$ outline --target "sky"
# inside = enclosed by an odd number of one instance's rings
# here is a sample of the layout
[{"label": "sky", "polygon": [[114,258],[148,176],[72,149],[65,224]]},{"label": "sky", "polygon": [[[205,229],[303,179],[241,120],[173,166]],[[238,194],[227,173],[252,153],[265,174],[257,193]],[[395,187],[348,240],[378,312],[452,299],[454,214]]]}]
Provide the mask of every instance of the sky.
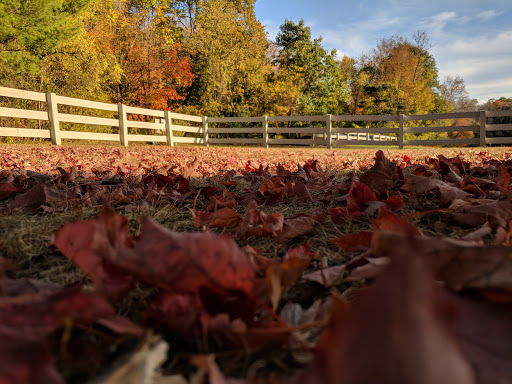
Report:
[{"label": "sky", "polygon": [[425,30],[429,36],[433,45],[431,52],[436,60],[441,82],[447,75],[463,77],[470,97],[481,102],[502,97],[512,98],[512,0],[365,0],[361,1],[331,0],[257,0],[255,7],[256,15],[265,27],[270,39],[275,40],[280,26],[286,19],[298,22],[302,19],[311,30],[312,38],[323,37],[322,46],[328,50],[336,49],[340,57],[347,55],[355,58],[375,47],[381,39],[395,35],[399,36],[412,37],[414,30]]}]

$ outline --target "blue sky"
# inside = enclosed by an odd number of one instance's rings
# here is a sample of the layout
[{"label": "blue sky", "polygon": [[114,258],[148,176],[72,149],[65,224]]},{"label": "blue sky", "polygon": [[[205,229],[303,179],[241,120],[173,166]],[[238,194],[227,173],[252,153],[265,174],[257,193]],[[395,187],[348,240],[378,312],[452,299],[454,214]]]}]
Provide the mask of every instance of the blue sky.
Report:
[{"label": "blue sky", "polygon": [[431,51],[436,59],[441,81],[446,75],[461,76],[465,81],[469,96],[483,102],[491,98],[512,97],[512,0],[370,0],[366,1],[302,0],[257,0],[255,8],[258,19],[263,23],[270,38],[274,40],[281,24],[287,19],[297,22],[302,18],[311,29],[313,39],[322,36],[324,49],[337,49],[339,56],[347,55],[353,57],[357,57],[375,47],[380,39],[394,35],[411,37],[415,29],[423,29],[428,33],[434,46]]}]

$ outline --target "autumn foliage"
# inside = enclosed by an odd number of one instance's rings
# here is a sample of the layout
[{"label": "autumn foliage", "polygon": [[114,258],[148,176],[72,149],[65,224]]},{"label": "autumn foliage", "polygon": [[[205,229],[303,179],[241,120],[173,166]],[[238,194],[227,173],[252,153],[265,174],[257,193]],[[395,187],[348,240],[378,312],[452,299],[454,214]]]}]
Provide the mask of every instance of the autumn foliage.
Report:
[{"label": "autumn foliage", "polygon": [[[407,155],[390,156],[379,150],[368,164],[359,159],[337,158],[338,168],[322,166],[323,158],[271,163],[240,161],[227,154],[218,169],[214,169],[211,152],[194,152],[185,164],[161,166],[116,165],[107,169],[99,163],[89,167],[79,164],[40,172],[7,166],[22,159],[4,155],[0,183],[0,211],[5,218],[53,216],[98,207],[98,212],[88,218],[68,221],[53,233],[45,247],[53,249],[60,263],[71,262],[79,273],[74,281],[63,284],[46,279],[20,278],[27,266],[7,251],[0,261],[0,380],[1,384],[84,382],[76,376],[95,360],[95,374],[105,374],[112,380],[122,374],[108,363],[120,357],[113,350],[134,351],[127,364],[149,364],[150,356],[159,356],[150,373],[163,379],[172,374],[190,375],[190,370],[209,376],[210,382],[223,382],[233,375],[241,381],[254,381],[244,370],[230,368],[223,355],[287,354],[288,375],[277,367],[257,375],[259,382],[318,383],[508,383],[512,375],[510,360],[512,353],[512,260],[510,256],[510,224],[512,216],[509,155],[494,156],[486,152],[472,152],[472,162],[465,156],[412,158]],[[163,224],[143,213],[136,224],[131,212],[151,206],[186,215],[187,230],[176,226],[176,219]],[[311,353],[301,364],[290,357]],[[172,360],[181,359],[189,368],[181,370]]]}]

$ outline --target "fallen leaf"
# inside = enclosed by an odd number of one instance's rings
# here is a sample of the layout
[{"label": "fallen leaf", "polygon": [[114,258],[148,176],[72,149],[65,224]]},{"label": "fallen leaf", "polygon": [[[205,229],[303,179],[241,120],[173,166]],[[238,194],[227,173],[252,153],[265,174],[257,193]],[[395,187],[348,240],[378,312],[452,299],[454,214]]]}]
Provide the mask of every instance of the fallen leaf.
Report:
[{"label": "fallen leaf", "polygon": [[352,219],[363,215],[363,213],[368,206],[370,202],[378,201],[376,195],[364,183],[354,180],[351,185],[347,197],[347,208],[343,207],[331,208],[328,210],[332,221],[335,223],[341,223],[349,219]]},{"label": "fallen leaf", "polygon": [[314,361],[295,383],[394,383],[449,383],[465,384],[474,383],[473,370],[461,352],[455,331],[454,306],[430,277],[421,253],[421,247],[416,245],[413,237],[402,243],[398,243],[385,255],[392,258],[392,263],[371,287],[355,296],[349,308],[344,305],[335,305],[332,319],[319,341]]},{"label": "fallen leaf", "polygon": [[239,225],[238,231],[238,235],[243,238],[252,236],[259,237],[277,237],[283,229],[284,221],[284,216],[278,213],[267,214],[257,209],[257,204],[255,201],[251,201],[248,206],[248,210]]},{"label": "fallen leaf", "polygon": [[447,205],[458,199],[464,199],[472,196],[472,195],[459,189],[456,187],[452,186],[441,180],[429,177],[413,175],[408,175],[405,179],[405,183],[401,188],[401,189],[421,194],[437,189],[439,192],[439,200],[442,205]]},{"label": "fallen leaf", "polygon": [[203,212],[192,209],[189,209],[192,215],[194,226],[197,228],[205,226],[206,228],[225,227],[237,227],[241,219],[237,212],[231,208],[225,207],[227,208],[218,209],[213,212]]},{"label": "fallen leaf", "polygon": [[505,227],[510,220],[512,220],[512,200],[502,200],[498,201],[483,199],[473,199],[468,201],[456,200],[451,204],[448,211],[449,211],[452,218],[458,224],[469,227],[478,227],[488,223],[492,227]]},{"label": "fallen leaf", "polygon": [[117,254],[122,248],[133,246],[128,230],[128,221],[126,217],[117,215],[114,210],[105,206],[96,219],[85,220],[67,224],[56,233],[52,242],[63,254],[82,269],[91,279],[97,291],[111,298],[118,298],[127,292],[132,286],[132,276],[110,261],[115,258],[110,254]]},{"label": "fallen leaf", "polygon": [[26,335],[13,328],[0,325],[0,356],[0,383],[5,384],[17,384],[21,383],[42,384],[64,384],[64,381],[54,366],[51,352],[45,338]]},{"label": "fallen leaf", "polygon": [[379,149],[375,156],[375,165],[360,176],[360,180],[368,186],[372,192],[374,192],[382,196],[386,196],[389,190],[395,186],[396,181],[400,179],[399,174],[399,168],[397,165],[386,158],[383,151]]},{"label": "fallen leaf", "polygon": [[296,217],[288,218],[284,218],[283,223],[282,230],[278,233],[277,237],[273,237],[273,241],[279,243],[284,243],[288,241],[297,237],[306,235],[313,231],[315,226],[317,222],[314,218],[307,216],[298,216]]}]

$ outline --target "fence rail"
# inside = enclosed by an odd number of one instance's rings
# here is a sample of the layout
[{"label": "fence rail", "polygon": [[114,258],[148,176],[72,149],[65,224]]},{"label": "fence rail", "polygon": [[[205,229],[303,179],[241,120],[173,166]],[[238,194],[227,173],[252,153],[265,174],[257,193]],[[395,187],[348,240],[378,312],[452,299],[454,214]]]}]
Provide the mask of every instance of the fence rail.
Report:
[{"label": "fence rail", "polygon": [[[125,146],[130,142],[160,142],[171,146],[177,143],[210,144],[260,144],[266,148],[270,145],[315,145],[328,147],[357,144],[386,146],[443,145],[465,145],[512,144],[512,137],[495,137],[489,132],[512,131],[512,124],[487,124],[488,118],[512,117],[512,110],[412,115],[337,115],[291,116],[229,117],[213,117],[199,116],[93,101],[61,96],[51,93],[43,93],[0,87],[0,97],[26,100],[40,103],[38,110],[6,107],[0,107],[0,122],[4,118],[47,122],[48,128],[38,129],[19,127],[0,126],[0,136],[51,139],[53,144],[60,145],[62,139],[118,141]],[[456,132],[475,132],[477,137],[427,140],[406,139],[405,134]],[[416,121],[449,120],[455,119],[473,119],[476,124],[457,126],[413,126]],[[334,122],[390,122],[397,127],[333,127]],[[86,132],[66,129],[70,124],[79,125],[107,126],[112,133]],[[100,112],[111,117],[102,117],[70,113],[71,107]],[[247,134],[251,137],[217,137],[217,135]],[[290,127],[294,123],[302,123],[303,127]],[[231,124],[248,125],[234,128]],[[140,133],[135,130],[146,130],[151,132]],[[281,123],[287,123],[287,127],[280,127]],[[295,134],[295,138],[282,136]]]}]

